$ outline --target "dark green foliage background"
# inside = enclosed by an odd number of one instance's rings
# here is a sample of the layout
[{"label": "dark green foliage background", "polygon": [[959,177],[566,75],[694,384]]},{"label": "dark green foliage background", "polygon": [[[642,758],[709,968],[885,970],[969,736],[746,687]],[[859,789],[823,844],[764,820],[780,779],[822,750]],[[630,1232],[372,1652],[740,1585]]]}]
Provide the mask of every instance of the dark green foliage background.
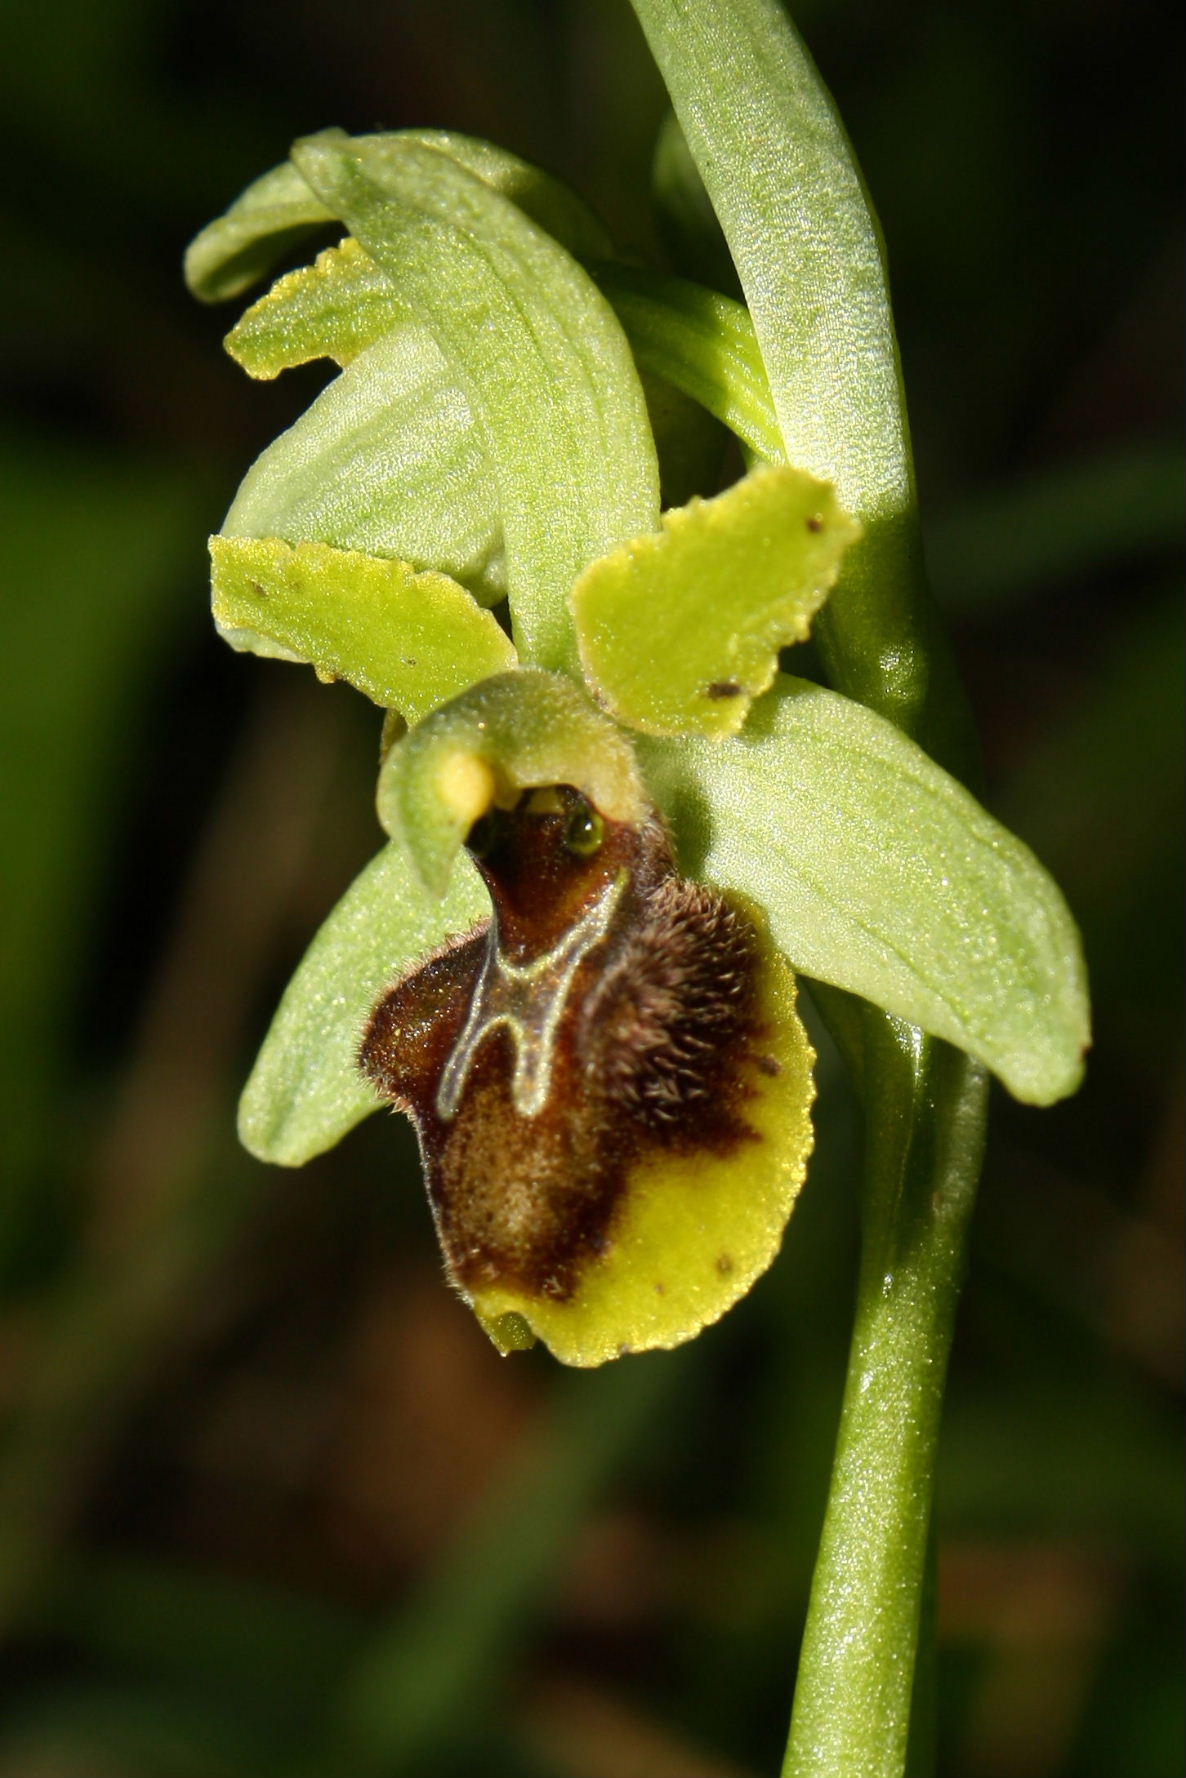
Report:
[{"label": "dark green foliage background", "polygon": [[[663,100],[624,0],[244,0],[234,7],[163,0],[6,0],[0,18],[3,167],[0,730],[4,743],[0,1531],[0,1776],[258,1778],[396,1773],[591,1778],[725,1778],[777,1765],[842,1375],[854,1260],[856,1119],[834,1058],[823,1055],[818,1159],[782,1259],[744,1306],[685,1352],[568,1376],[538,1354],[501,1362],[443,1287],[407,1130],[381,1119],[298,1175],[257,1167],[235,1147],[233,1101],[278,990],[316,923],[379,840],[370,805],[377,722],[358,697],[297,670],[230,656],[207,625],[203,546],[250,460],[324,380],[317,370],[253,388],[218,352],[227,317],[191,305],[179,282],[183,243],[301,132],[440,124],[488,136],[569,176],[633,246],[652,249],[645,174]],[[1186,1760],[1180,1671],[1182,1284],[1180,412],[1176,9],[1046,0],[903,9],[866,0],[811,0],[800,20],[853,134],[889,243],[932,568],[984,732],[989,802],[1056,871],[1083,925],[1093,975],[1098,1036],[1084,1092],[1048,1114],[998,1102],[953,1367],[940,1485],[940,1772],[971,1778],[1177,1778]]]}]

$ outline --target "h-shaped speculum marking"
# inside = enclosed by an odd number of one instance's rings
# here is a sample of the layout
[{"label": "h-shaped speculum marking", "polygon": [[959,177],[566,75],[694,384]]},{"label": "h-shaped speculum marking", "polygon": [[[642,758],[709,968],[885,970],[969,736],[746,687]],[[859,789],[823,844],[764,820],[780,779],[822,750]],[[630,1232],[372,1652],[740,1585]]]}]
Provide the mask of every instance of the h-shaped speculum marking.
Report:
[{"label": "h-shaped speculum marking", "polygon": [[576,971],[589,951],[605,937],[627,877],[624,871],[608,883],[596,901],[554,946],[523,966],[506,960],[500,945],[497,911],[492,919],[483,966],[464,1025],[442,1072],[435,1103],[437,1115],[445,1123],[455,1117],[473,1058],[487,1035],[501,1024],[510,1032],[516,1051],[510,1092],[516,1109],[523,1117],[535,1117],[548,1101],[555,1041]]}]

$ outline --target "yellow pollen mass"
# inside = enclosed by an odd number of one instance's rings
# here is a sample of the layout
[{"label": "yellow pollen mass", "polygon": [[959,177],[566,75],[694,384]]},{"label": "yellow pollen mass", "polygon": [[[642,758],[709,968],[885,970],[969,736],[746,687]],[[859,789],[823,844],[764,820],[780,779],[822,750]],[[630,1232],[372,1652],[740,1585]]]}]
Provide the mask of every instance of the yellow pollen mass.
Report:
[{"label": "yellow pollen mass", "polygon": [[459,750],[448,755],[439,765],[436,776],[436,787],[439,797],[459,825],[467,829],[490,809],[495,799],[495,777],[488,763],[478,754],[469,750]]}]

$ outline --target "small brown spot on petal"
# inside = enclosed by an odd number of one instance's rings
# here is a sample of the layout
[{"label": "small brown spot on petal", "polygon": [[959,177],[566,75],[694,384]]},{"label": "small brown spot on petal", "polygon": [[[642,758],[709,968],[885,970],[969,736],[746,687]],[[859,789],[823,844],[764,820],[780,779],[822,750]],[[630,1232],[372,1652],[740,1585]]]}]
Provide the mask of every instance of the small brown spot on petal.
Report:
[{"label": "small brown spot on petal", "polygon": [[756,1065],[760,1072],[770,1078],[777,1077],[781,1072],[781,1064],[776,1056],[765,1054],[759,1054],[756,1059]]},{"label": "small brown spot on petal", "polygon": [[654,1285],[655,1293],[661,1297],[666,1294],[666,1287],[664,1283],[658,1280]]},{"label": "small brown spot on petal", "polygon": [[730,699],[740,696],[742,692],[742,686],[735,680],[714,681],[707,685],[705,695],[712,700],[721,700]]},{"label": "small brown spot on petal", "polygon": [[823,519],[818,515],[812,515],[807,517],[806,522],[806,528],[813,533],[818,533],[822,531],[823,527]]},{"label": "small brown spot on petal", "polygon": [[716,1270],[722,1276],[728,1276],[732,1271],[734,1267],[734,1262],[731,1256],[727,1254],[721,1254],[716,1261]]}]

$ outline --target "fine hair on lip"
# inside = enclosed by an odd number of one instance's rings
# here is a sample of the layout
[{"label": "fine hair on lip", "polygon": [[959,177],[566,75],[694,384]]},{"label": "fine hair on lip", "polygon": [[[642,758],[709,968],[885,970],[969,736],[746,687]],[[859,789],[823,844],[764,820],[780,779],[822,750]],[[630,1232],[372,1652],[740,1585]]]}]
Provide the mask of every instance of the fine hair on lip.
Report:
[{"label": "fine hair on lip", "polygon": [[484,822],[477,862],[491,890],[490,925],[445,948],[386,992],[374,1010],[360,1052],[361,1067],[378,1090],[410,1113],[418,1131],[431,1201],[451,1278],[466,1292],[497,1284],[556,1301],[570,1297],[585,1268],[605,1252],[638,1164],[659,1154],[726,1156],[758,1138],[745,1118],[764,1070],[757,984],[759,941],[750,917],[715,891],[678,876],[663,825],[653,817],[636,824],[584,819],[589,806],[578,793],[560,786],[555,797],[530,793]]}]

